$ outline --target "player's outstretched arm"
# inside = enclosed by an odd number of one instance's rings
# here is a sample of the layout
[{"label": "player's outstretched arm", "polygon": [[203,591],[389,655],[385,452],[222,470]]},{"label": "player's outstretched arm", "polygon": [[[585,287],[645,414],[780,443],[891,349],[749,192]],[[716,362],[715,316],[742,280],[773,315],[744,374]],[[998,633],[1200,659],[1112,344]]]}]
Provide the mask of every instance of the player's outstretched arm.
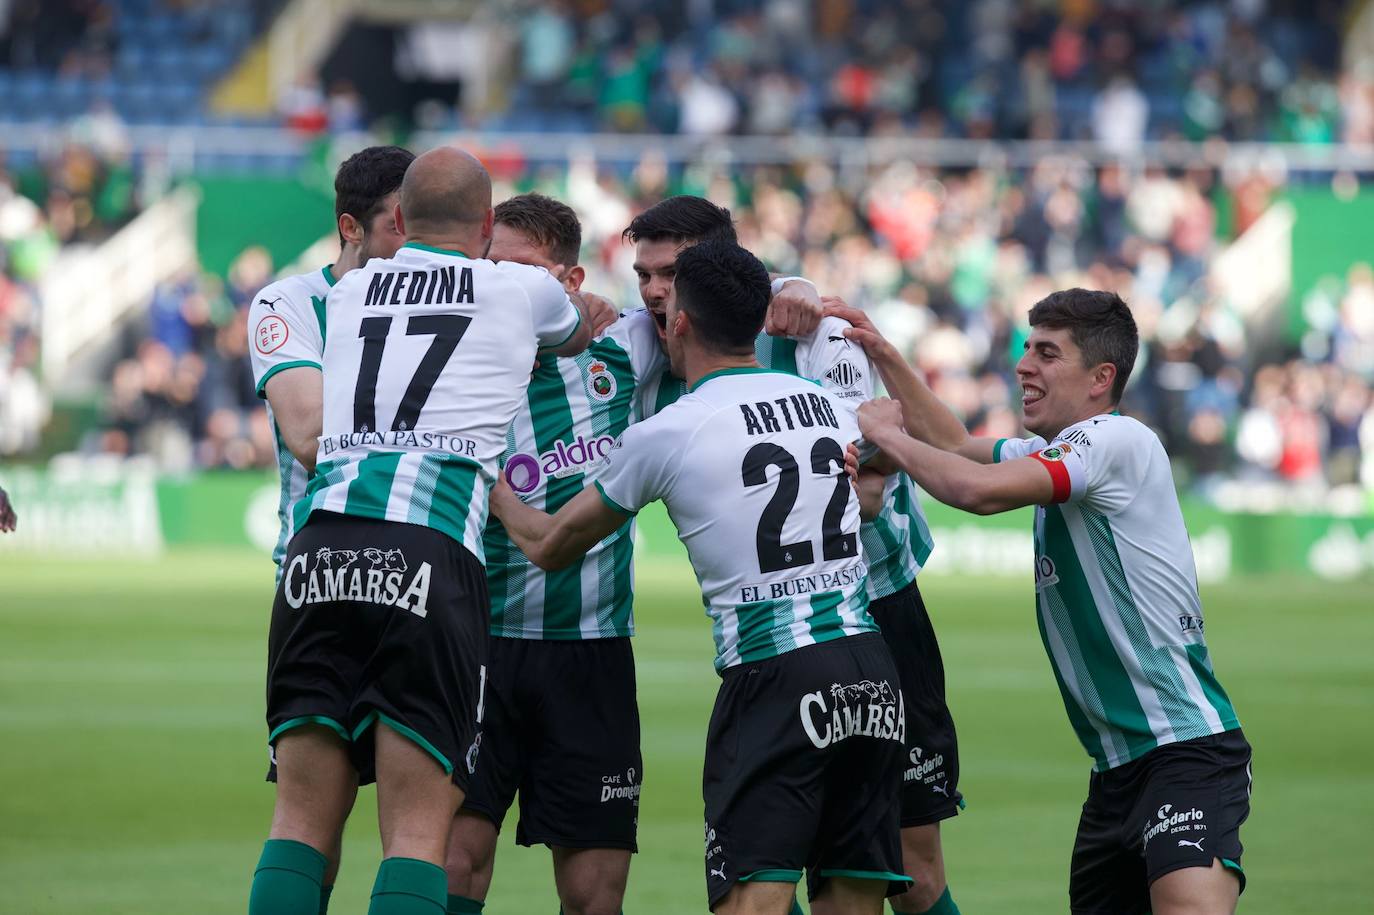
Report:
[{"label": "player's outstretched arm", "polygon": [[10,532],[16,529],[17,518],[8,495],[4,489],[0,487],[0,532]]},{"label": "player's outstretched arm", "polygon": [[310,472],[314,471],[322,426],[323,385],[321,369],[311,366],[300,366],[281,370],[268,379],[264,390],[282,439],[296,460]]},{"label": "player's outstretched arm", "polygon": [[557,356],[571,356],[579,354],[586,350],[593,337],[593,318],[588,300],[577,292],[568,292],[567,296],[578,312],[579,320],[576,328],[569,337],[557,346],[550,347],[545,351]]},{"label": "player's outstretched arm", "polygon": [[982,464],[958,454],[939,449],[908,435],[902,427],[903,409],[897,402],[883,398],[863,403],[858,412],[860,428],[865,440],[880,448],[933,497],[943,503],[976,514],[993,514],[1029,505],[1044,505],[1055,501],[1055,484],[1050,472],[1039,461],[1029,458],[994,464]]},{"label": "player's outstretched arm", "polygon": [[806,337],[815,332],[823,316],[823,304],[820,296],[814,285],[803,279],[795,277],[774,277],[775,291],[771,298],[765,317],[764,331],[771,336]]},{"label": "player's outstretched arm", "polygon": [[630,515],[611,508],[594,486],[587,487],[552,516],[523,503],[502,478],[491,490],[490,510],[504,525],[511,539],[534,564],[546,570],[556,570],[570,565],[586,554],[589,549],[626,523]]},{"label": "player's outstretched arm", "polygon": [[995,440],[971,437],[960,420],[930,389],[894,346],[881,334],[866,313],[845,303],[837,297],[825,297],[825,315],[838,317],[853,325],[844,335],[850,340],[862,346],[877,370],[889,394],[902,405],[904,426],[911,436],[942,450],[953,452],[980,463],[992,464]]}]

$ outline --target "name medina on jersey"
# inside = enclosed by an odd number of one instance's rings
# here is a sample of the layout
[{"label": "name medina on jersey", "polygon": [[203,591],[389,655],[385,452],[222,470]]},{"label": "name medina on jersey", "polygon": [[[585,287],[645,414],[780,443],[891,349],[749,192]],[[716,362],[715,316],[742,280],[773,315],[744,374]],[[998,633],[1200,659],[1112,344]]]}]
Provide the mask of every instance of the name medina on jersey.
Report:
[{"label": "name medina on jersey", "polygon": [[811,742],[820,749],[853,736],[864,736],[903,742],[905,737],[904,700],[899,689],[895,692],[889,683],[866,680],[847,685],[831,684],[828,697],[820,690],[805,694],[798,705],[803,728]]},{"label": "name medina on jersey", "polygon": [[427,615],[427,600],[432,569],[428,562],[422,562],[406,585],[405,576],[410,568],[401,550],[369,548],[361,550],[333,549],[323,547],[312,554],[300,553],[291,558],[283,578],[283,594],[289,606],[296,610],[305,605],[347,600],[397,607],[423,618]]},{"label": "name medina on jersey", "polygon": [[614,437],[607,435],[598,436],[589,440],[579,434],[568,445],[559,440],[552,449],[537,455],[519,453],[511,456],[506,462],[504,471],[507,482],[517,494],[527,494],[536,489],[544,476],[562,478],[583,472],[590,466],[600,463],[612,449],[616,441]]}]

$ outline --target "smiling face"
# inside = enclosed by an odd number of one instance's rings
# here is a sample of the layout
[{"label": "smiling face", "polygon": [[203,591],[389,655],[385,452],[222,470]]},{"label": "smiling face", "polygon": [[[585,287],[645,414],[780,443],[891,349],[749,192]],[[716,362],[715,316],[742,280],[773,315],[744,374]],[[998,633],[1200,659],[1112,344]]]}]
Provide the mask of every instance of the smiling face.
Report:
[{"label": "smiling face", "polygon": [[654,318],[660,342],[668,352],[667,341],[667,307],[672,298],[677,256],[680,251],[693,245],[695,241],[668,238],[655,240],[642,240],[636,243],[636,254],[633,266],[638,281],[639,289],[643,303]]},{"label": "smiling face", "polygon": [[1068,328],[1033,327],[1015,371],[1023,391],[1024,425],[1029,431],[1049,441],[1068,426],[1111,409],[1111,388],[1117,370],[1110,362],[1086,367],[1081,352]]}]

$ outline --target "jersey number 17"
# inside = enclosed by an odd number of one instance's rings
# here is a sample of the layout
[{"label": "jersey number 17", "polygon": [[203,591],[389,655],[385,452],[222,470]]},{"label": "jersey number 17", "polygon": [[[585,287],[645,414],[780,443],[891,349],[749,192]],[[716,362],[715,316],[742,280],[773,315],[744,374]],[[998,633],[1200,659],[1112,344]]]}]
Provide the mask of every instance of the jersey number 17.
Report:
[{"label": "jersey number 17", "polygon": [[[419,363],[401,401],[391,427],[392,431],[413,430],[418,423],[420,414],[433,388],[471,322],[471,317],[459,315],[411,315],[406,326],[406,335],[432,335],[434,339]],[[362,318],[359,335],[364,341],[354,400],[354,432],[376,431],[376,391],[383,353],[393,319],[389,316]]]}]

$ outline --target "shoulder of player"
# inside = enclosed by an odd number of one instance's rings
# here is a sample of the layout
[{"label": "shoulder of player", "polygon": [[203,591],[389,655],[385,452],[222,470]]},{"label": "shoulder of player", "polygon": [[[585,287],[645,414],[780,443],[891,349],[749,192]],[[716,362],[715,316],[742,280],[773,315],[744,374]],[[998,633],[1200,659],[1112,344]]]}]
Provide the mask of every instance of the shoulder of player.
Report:
[{"label": "shoulder of player", "polygon": [[478,259],[471,262],[475,269],[494,273],[520,285],[523,289],[541,283],[554,282],[561,290],[562,286],[545,267],[509,261],[497,262],[485,259]]},{"label": "shoulder of player", "polygon": [[1113,413],[1098,415],[1081,421],[1066,428],[1056,437],[1055,441],[1079,445],[1086,448],[1105,446],[1132,446],[1145,447],[1162,446],[1157,434],[1149,427],[1132,417]]},{"label": "shoulder of player", "polygon": [[[312,278],[321,276],[318,270],[308,273],[295,275],[281,278],[263,287],[254,297],[250,307],[250,321],[272,314],[303,314],[312,311],[312,298],[321,297],[326,290],[317,287]],[[319,286],[324,286],[322,281]]]}]

